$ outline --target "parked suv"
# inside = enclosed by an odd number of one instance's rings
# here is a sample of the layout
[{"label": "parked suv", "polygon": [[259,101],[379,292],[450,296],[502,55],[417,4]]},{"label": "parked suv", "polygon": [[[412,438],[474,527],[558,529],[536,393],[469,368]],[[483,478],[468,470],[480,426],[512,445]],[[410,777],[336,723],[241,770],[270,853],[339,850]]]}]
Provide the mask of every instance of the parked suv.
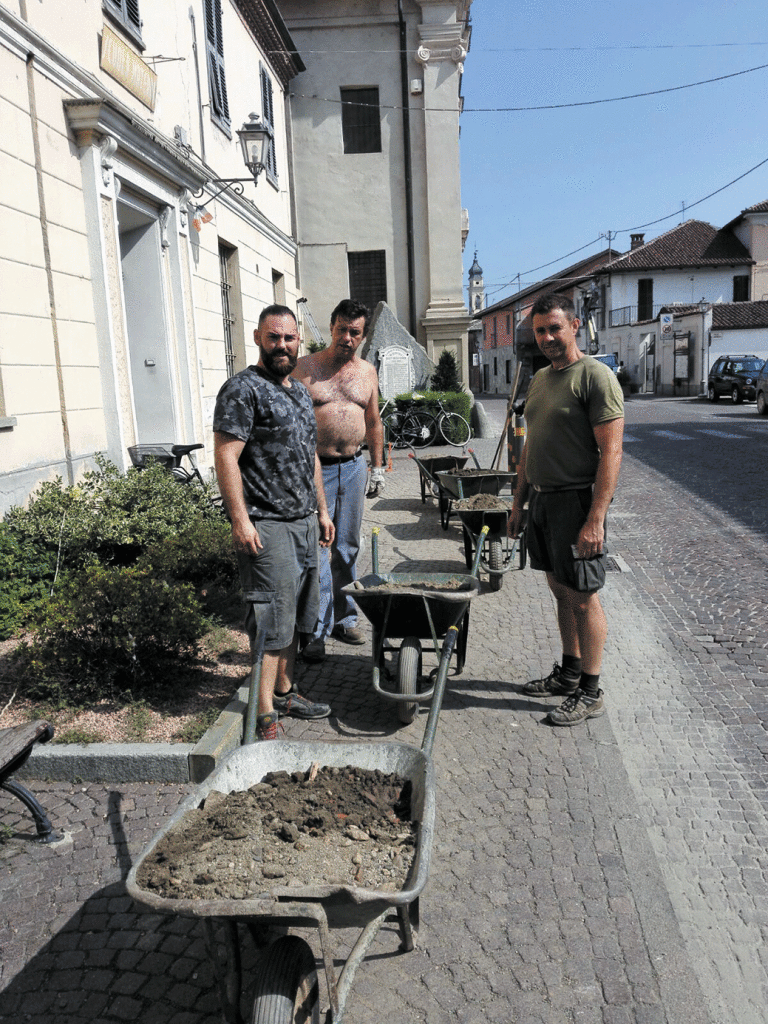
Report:
[{"label": "parked suv", "polygon": [[756,381],[756,391],[757,413],[764,416],[768,414],[768,361],[766,361],[759,372]]},{"label": "parked suv", "polygon": [[721,395],[729,395],[734,404],[739,404],[745,399],[751,401],[755,399],[756,391],[756,380],[764,362],[753,355],[728,355],[717,358],[710,371],[708,379],[708,397],[711,402],[717,401]]}]

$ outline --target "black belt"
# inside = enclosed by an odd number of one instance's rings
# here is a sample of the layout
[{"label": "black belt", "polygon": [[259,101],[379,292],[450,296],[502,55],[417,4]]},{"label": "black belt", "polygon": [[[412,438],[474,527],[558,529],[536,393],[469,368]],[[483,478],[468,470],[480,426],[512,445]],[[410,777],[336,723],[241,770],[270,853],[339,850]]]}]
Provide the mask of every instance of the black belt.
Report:
[{"label": "black belt", "polygon": [[357,452],[351,455],[329,457],[320,455],[318,456],[319,460],[322,465],[335,465],[350,462],[357,458],[361,455],[361,451],[359,449]]}]

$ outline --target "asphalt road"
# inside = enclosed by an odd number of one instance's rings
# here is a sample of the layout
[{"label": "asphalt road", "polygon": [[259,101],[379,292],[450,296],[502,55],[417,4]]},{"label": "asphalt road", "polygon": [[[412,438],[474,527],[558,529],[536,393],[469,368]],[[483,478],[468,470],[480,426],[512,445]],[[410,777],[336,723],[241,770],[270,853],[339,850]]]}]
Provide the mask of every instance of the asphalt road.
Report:
[{"label": "asphalt road", "polygon": [[[356,1024],[512,1024],[766,1024],[768,1020],[768,877],[768,796],[766,776],[768,685],[764,590],[768,563],[765,460],[768,428],[753,407],[636,397],[628,401],[625,464],[610,518],[610,549],[616,563],[603,596],[610,628],[602,679],[608,714],[577,729],[552,729],[543,723],[547,703],[522,696],[519,684],[548,671],[559,652],[551,598],[539,573],[510,569],[498,594],[484,590],[472,603],[466,669],[450,680],[436,739],[437,823],[430,879],[421,901],[422,924],[416,951],[401,956],[393,923],[382,928],[355,980],[345,1019]],[[31,783],[66,839],[54,850],[17,839],[0,846],[0,1022],[11,1024],[80,1024],[140,1020],[145,1024],[212,1024],[221,1019],[200,923],[145,913],[125,896],[123,881],[130,864],[187,791],[184,786],[65,784]],[[462,534],[455,519],[442,531],[433,500],[421,503],[415,464],[397,452],[384,496],[366,506],[366,534],[379,525],[382,571],[463,572]],[[326,664],[301,669],[300,686],[333,706],[334,716],[319,723],[285,722],[289,738],[368,738],[421,743],[425,715],[401,729],[393,706],[371,692],[369,650],[331,643]],[[24,814],[0,792],[0,822],[24,833]],[[482,399],[497,431],[504,419],[504,399]],[[488,467],[497,443],[494,438],[474,443],[480,462]],[[353,937],[339,934],[338,967]],[[246,978],[252,977],[252,955],[246,951]]]}]

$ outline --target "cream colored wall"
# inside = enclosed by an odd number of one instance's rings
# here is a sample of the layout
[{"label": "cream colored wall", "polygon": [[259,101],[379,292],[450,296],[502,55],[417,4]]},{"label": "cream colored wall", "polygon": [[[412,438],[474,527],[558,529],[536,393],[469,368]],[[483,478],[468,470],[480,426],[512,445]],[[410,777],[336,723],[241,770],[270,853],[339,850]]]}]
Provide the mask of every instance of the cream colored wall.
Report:
[{"label": "cream colored wall", "polygon": [[[246,177],[235,132],[251,111],[261,112],[257,48],[231,3],[224,1],[225,66],[233,131],[229,140],[203,111],[201,136],[189,0],[141,1],[145,54],[184,58],[157,64],[158,102],[154,112],[99,68],[99,36],[105,23],[119,34],[120,28],[103,16],[101,0],[47,0],[26,4],[28,24],[13,20],[21,5],[0,2],[0,168],[5,187],[0,202],[0,366],[6,416],[0,420],[0,515],[11,503],[23,503],[37,482],[57,475],[74,480],[100,449],[125,459],[125,446],[135,440],[131,386],[122,308],[120,259],[115,230],[115,180],[97,148],[101,136],[78,142],[68,126],[64,100],[109,97],[114,109],[130,112],[157,131],[172,151],[175,124],[186,129],[193,162],[203,153],[215,176]],[[162,255],[176,402],[180,411],[179,440],[202,440],[211,463],[210,421],[215,394],[225,376],[218,252],[218,237],[239,249],[246,340],[250,339],[259,310],[273,300],[272,270],[283,275],[287,302],[295,308],[296,291],[283,92],[272,74],[278,162],[277,188],[261,176],[257,186],[246,184],[245,200],[223,198],[210,204],[214,218],[192,242],[178,224],[180,185],[156,169],[149,137],[144,155],[129,158],[121,143],[112,160],[115,170],[158,205],[171,203],[170,240]],[[32,57],[40,152],[40,195],[38,189],[25,62],[27,51]],[[203,105],[209,102],[202,0],[193,0]],[[251,363],[258,357],[252,342],[247,354]]]}]

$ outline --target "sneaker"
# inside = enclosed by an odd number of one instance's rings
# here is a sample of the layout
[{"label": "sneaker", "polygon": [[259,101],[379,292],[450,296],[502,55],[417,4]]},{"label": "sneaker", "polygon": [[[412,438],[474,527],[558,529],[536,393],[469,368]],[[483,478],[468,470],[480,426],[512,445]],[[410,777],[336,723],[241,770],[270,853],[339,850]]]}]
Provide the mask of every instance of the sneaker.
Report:
[{"label": "sneaker", "polygon": [[301,653],[303,660],[310,662],[320,662],[324,660],[326,655],[325,644],[322,639],[312,639],[303,649]]},{"label": "sneaker", "polygon": [[558,696],[569,696],[577,690],[579,685],[579,676],[571,678],[563,674],[562,666],[555,662],[551,671],[547,677],[532,680],[522,686],[521,692],[526,695],[539,697]]},{"label": "sneaker", "polygon": [[319,719],[327,717],[332,713],[329,705],[321,703],[314,703],[299,694],[293,686],[286,694],[273,693],[273,706],[280,716],[291,716],[304,719]]},{"label": "sneaker", "polygon": [[278,728],[282,731],[282,727],[279,723],[279,715],[277,711],[274,711],[257,716],[257,735],[260,740],[278,740]]},{"label": "sneaker", "polygon": [[561,726],[571,726],[579,724],[589,718],[598,717],[604,713],[603,691],[599,689],[597,697],[588,697],[581,689],[577,689],[574,693],[566,698],[560,706],[551,710],[547,715],[547,719],[551,724]]},{"label": "sneaker", "polygon": [[365,636],[361,630],[355,627],[346,627],[339,625],[332,630],[332,637],[350,645],[363,645],[366,641]]}]

